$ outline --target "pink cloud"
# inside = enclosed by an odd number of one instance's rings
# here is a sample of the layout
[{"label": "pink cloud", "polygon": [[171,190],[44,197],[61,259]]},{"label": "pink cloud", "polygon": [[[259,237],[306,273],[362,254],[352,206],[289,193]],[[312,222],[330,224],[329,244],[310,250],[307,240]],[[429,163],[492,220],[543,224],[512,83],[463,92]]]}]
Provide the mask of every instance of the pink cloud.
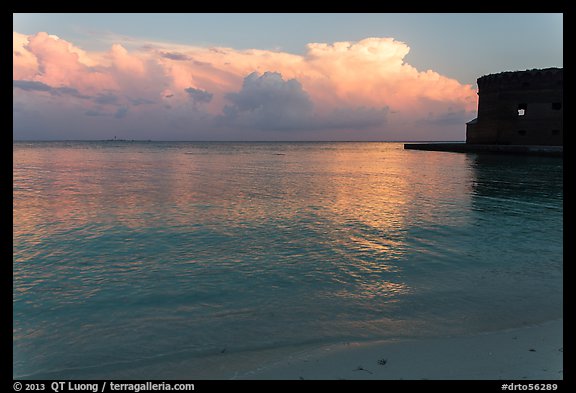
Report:
[{"label": "pink cloud", "polygon": [[38,62],[36,57],[24,47],[28,44],[28,36],[13,31],[13,80],[32,80],[35,76],[38,70]]},{"label": "pink cloud", "polygon": [[[35,60],[36,68],[31,80],[42,82],[52,86],[68,86],[76,88],[84,92],[95,92],[104,89],[114,89],[116,85],[110,75],[105,72],[93,69],[81,61],[81,55],[85,52],[76,48],[71,44],[55,36],[48,35],[47,33],[41,32],[29,37],[28,41],[25,45],[21,46],[22,51],[25,52],[27,57],[33,56]],[[16,63],[14,66],[15,71],[14,74],[21,74],[17,69]]]},{"label": "pink cloud", "polygon": [[410,49],[405,43],[388,38],[369,38],[356,42],[339,42],[332,44],[309,44],[306,56],[307,64],[321,76],[302,82],[312,96],[322,96],[322,101],[330,104],[352,102],[370,106],[387,105],[394,111],[418,112],[422,110],[422,98],[458,105],[468,110],[474,110],[476,103],[475,92],[470,85],[462,85],[458,81],[443,76],[431,70],[421,72],[403,61]]},{"label": "pink cloud", "polygon": [[[195,105],[190,99],[189,91],[201,91],[213,97],[202,104],[202,111],[213,116],[221,116],[226,107],[232,104],[230,97],[241,91],[245,77],[256,71],[260,76],[267,72],[277,72],[284,81],[296,80],[310,101],[308,111],[312,110],[317,118],[340,112],[373,117],[374,128],[380,126],[376,120],[387,114],[387,128],[399,130],[427,119],[454,119],[455,114],[472,118],[476,107],[477,96],[474,88],[431,70],[420,71],[404,61],[411,48],[405,43],[389,38],[367,38],[357,42],[309,43],[305,55],[297,55],[283,52],[252,49],[247,50],[152,43],[144,43],[137,49],[129,49],[117,42],[106,52],[86,51],[61,38],[42,32],[28,36],[13,32],[13,76],[15,80],[40,82],[54,88],[71,88],[86,96],[101,98],[75,103],[90,113],[109,113],[111,117],[121,109],[123,116],[116,116],[123,120],[138,117],[140,112],[177,110],[184,116]],[[47,91],[15,90],[15,94],[48,94]],[[334,116],[333,126],[338,129],[337,119],[341,118],[344,126],[348,124],[340,117]],[[169,114],[163,112],[155,118],[169,118]],[[102,99],[113,94],[114,99]]]},{"label": "pink cloud", "polygon": [[128,53],[128,52],[122,45],[118,44],[114,44],[111,48],[109,53],[112,61],[113,67],[119,72],[123,74],[130,75],[135,78],[141,78],[145,76],[145,68],[143,59],[142,59],[137,56]]},{"label": "pink cloud", "polygon": [[[397,111],[412,109],[420,110],[421,98],[447,102],[451,105],[459,105],[468,110],[474,110],[476,106],[476,94],[471,85],[464,85],[453,79],[441,75],[431,70],[419,71],[403,61],[410,49],[405,43],[389,38],[369,38],[356,42],[337,42],[333,44],[312,43],[308,45],[308,52],[302,56],[279,52],[256,50],[246,50],[240,51],[229,48],[179,48],[178,55],[195,61],[184,61],[165,58],[164,63],[170,65],[170,70],[175,81],[182,81],[180,85],[188,85],[197,82],[199,88],[215,90],[224,85],[226,91],[240,86],[243,77],[255,71],[262,73],[268,71],[281,73],[285,78],[297,78],[319,107],[350,104],[380,107],[386,105]],[[201,67],[198,63],[209,65]]]}]

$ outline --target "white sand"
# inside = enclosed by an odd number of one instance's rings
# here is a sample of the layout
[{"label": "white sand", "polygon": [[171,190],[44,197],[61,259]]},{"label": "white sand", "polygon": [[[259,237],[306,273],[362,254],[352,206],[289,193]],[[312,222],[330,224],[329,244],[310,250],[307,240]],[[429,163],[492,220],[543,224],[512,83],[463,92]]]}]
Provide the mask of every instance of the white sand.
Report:
[{"label": "white sand", "polygon": [[236,377],[240,379],[321,379],[325,380],[342,379],[411,379],[438,379],[442,380],[459,379],[554,380],[563,379],[563,320],[556,320],[536,326],[464,337],[438,338],[338,345],[290,356],[283,361]]}]

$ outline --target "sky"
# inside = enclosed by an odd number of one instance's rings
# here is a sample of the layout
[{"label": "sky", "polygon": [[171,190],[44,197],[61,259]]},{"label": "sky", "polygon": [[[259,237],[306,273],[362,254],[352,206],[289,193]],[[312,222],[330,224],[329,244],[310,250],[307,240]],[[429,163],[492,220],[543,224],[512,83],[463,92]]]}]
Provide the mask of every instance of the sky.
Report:
[{"label": "sky", "polygon": [[476,117],[477,101],[476,79],[483,75],[499,72],[563,66],[563,14],[282,14],[13,14],[13,136],[15,140],[92,140],[111,139],[221,141],[356,140],[360,141],[465,140],[465,122]]}]

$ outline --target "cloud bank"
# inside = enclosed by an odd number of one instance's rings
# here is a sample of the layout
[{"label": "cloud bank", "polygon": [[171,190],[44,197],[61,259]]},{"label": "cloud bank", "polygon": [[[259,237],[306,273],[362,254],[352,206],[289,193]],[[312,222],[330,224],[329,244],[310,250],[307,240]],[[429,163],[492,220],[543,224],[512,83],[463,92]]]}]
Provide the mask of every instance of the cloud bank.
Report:
[{"label": "cloud bank", "polygon": [[218,47],[201,47],[148,42],[115,43],[105,52],[86,51],[59,37],[42,32],[29,36],[13,32],[13,49],[14,139],[41,138],[104,139],[114,135],[135,139],[234,140],[250,139],[309,140],[341,139],[360,140],[463,139],[466,120],[474,117],[477,97],[473,88],[431,70],[419,71],[404,60],[410,49],[407,44],[390,38],[367,38],[358,42],[310,43],[304,55],[254,49],[246,50]]}]

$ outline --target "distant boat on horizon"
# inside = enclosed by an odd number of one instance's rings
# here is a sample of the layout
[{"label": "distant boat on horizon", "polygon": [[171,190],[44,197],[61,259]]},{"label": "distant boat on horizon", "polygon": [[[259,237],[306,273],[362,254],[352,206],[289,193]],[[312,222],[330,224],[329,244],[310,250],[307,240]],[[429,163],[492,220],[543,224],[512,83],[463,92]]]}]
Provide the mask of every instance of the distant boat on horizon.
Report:
[{"label": "distant boat on horizon", "polygon": [[106,139],[101,141],[108,142],[151,142],[153,141],[149,139],[147,140],[139,140],[129,139],[131,140],[125,139],[117,139],[117,137],[112,138],[114,139]]}]

